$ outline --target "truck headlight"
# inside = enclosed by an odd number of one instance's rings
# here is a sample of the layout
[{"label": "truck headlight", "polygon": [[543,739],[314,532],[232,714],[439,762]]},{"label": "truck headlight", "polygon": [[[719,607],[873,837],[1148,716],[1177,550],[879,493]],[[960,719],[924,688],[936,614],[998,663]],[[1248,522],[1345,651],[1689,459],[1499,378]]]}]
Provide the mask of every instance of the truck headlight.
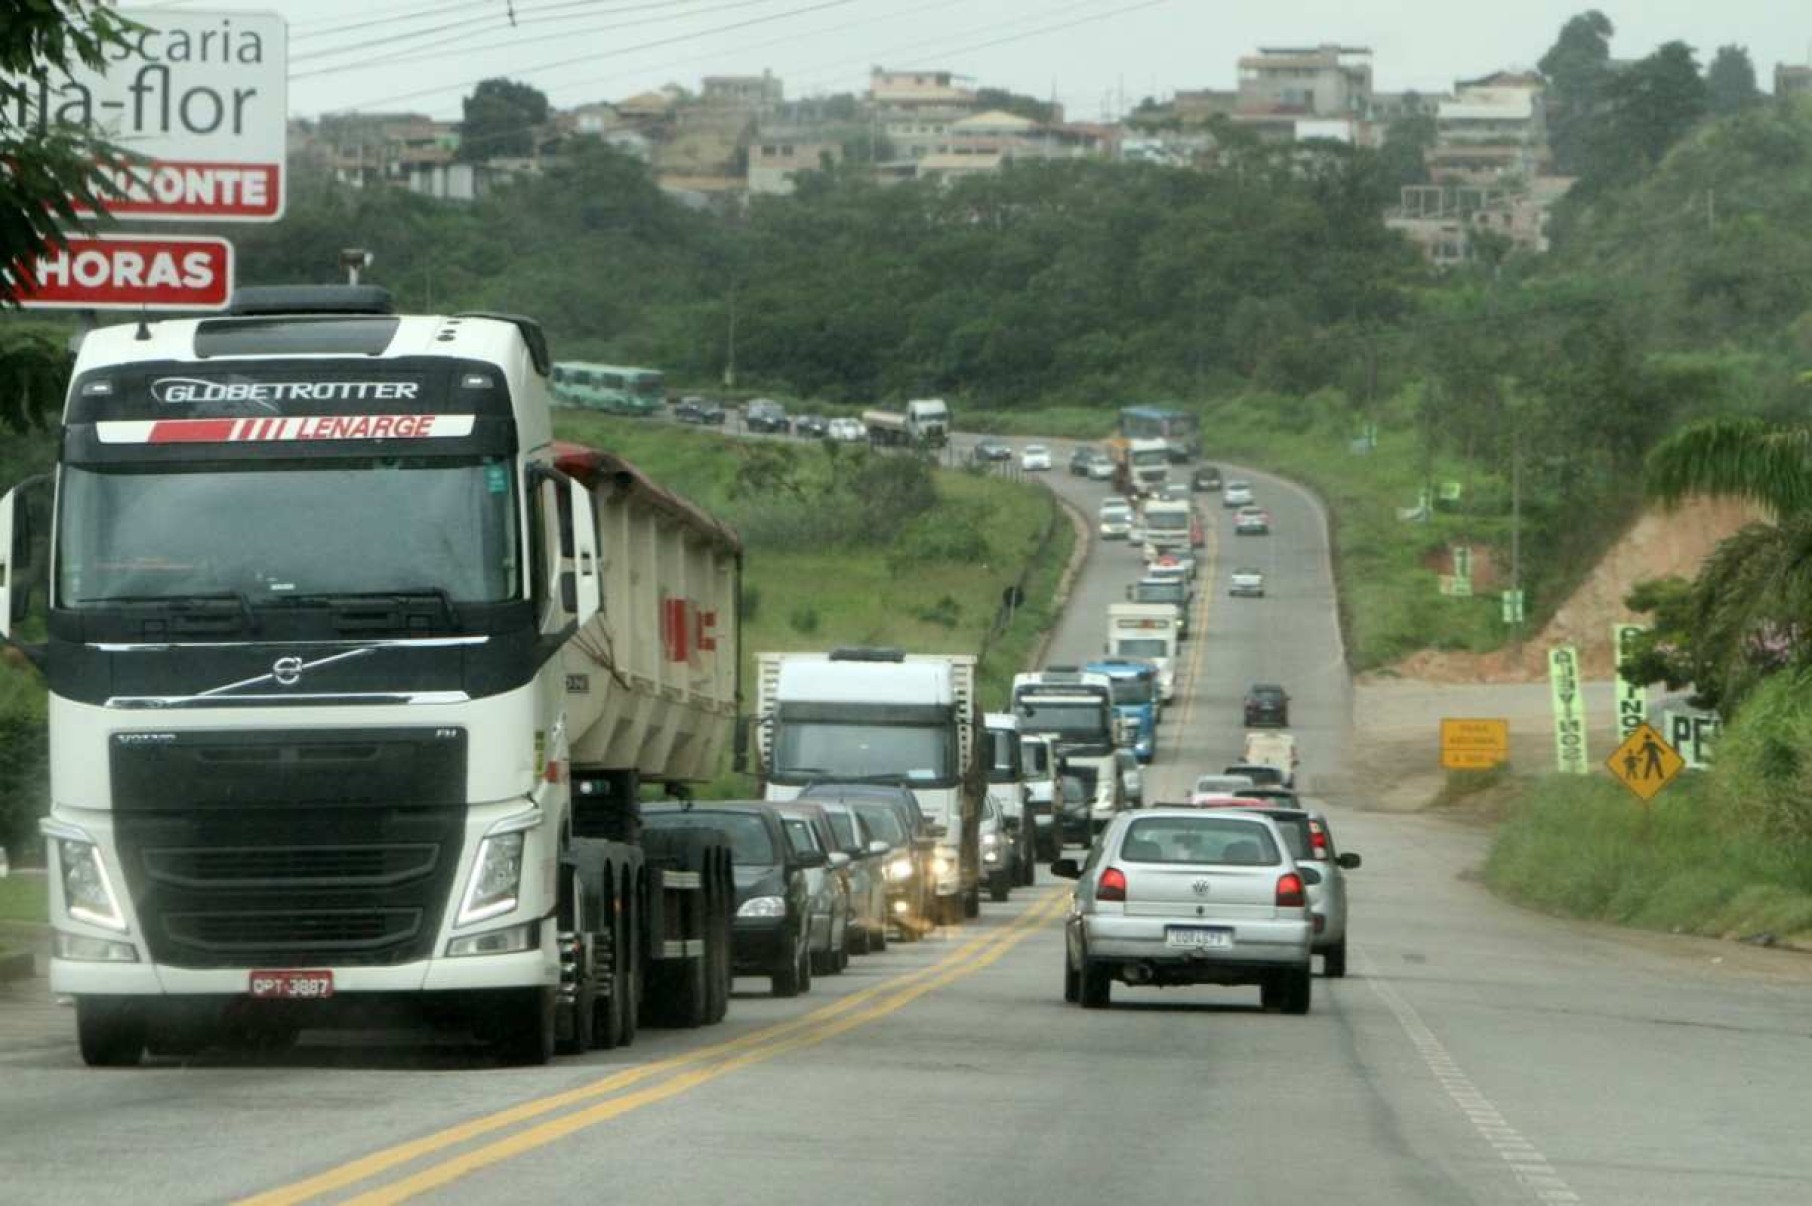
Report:
[{"label": "truck headlight", "polygon": [[737,917],[754,918],[769,918],[784,917],[786,913],[786,904],[784,898],[780,896],[769,895],[752,897],[741,905],[737,912]]},{"label": "truck headlight", "polygon": [[482,841],[457,921],[462,926],[506,913],[517,907],[523,862],[524,832],[519,831],[486,836]]},{"label": "truck headlight", "polygon": [[94,843],[65,837],[57,842],[62,888],[66,910],[72,919],[123,933],[128,930],[97,847]]},{"label": "truck headlight", "polygon": [[912,860],[908,857],[903,856],[894,859],[887,864],[886,869],[887,879],[895,881],[904,881],[910,879],[914,870]]}]

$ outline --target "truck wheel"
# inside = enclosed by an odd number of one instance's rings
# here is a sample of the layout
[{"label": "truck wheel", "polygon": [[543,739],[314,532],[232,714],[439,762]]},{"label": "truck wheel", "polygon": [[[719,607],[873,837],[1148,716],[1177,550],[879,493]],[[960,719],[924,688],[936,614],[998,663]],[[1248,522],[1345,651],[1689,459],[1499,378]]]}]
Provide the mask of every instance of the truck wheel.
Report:
[{"label": "truck wheel", "polygon": [[594,1014],[593,1043],[598,1050],[612,1050],[628,1042],[626,1020],[628,1007],[626,984],[628,977],[624,965],[627,960],[627,949],[622,937],[620,920],[613,920],[608,929],[599,934],[599,941],[608,943],[609,949],[601,963],[609,969],[602,977],[605,994],[601,1000],[594,995]]},{"label": "truck wheel", "polygon": [[92,1067],[133,1067],[140,1063],[146,1040],[146,1018],[142,1010],[129,1002],[113,999],[78,998],[76,1006],[79,1048],[85,1064]]},{"label": "truck wheel", "polygon": [[1344,937],[1339,942],[1324,952],[1323,975],[1328,978],[1343,978],[1346,974],[1346,941]]},{"label": "truck wheel", "polygon": [[544,1066],[554,1055],[556,994],[552,988],[537,988],[508,993],[498,1009],[498,1055],[504,1063],[514,1066]]},{"label": "truck wheel", "polygon": [[595,1043],[596,1015],[596,985],[589,976],[582,976],[575,987],[572,1003],[571,1032],[557,1044],[559,1053],[576,1055],[588,1052]]}]

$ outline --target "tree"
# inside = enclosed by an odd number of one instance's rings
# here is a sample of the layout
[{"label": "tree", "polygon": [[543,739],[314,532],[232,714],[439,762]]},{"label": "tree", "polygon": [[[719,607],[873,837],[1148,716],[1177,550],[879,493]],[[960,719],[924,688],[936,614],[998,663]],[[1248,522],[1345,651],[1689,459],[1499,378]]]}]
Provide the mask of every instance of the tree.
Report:
[{"label": "tree", "polygon": [[[25,4],[10,4],[0,27],[0,309],[17,305],[16,284],[9,268],[62,244],[63,231],[85,227],[89,221],[82,211],[96,211],[117,193],[104,169],[122,153],[89,130],[42,124],[44,115],[26,108],[32,79],[86,67],[101,68],[108,50],[123,45],[125,32],[134,27],[115,12],[81,0],[33,0]],[[59,398],[70,360],[58,342],[14,331],[0,336],[0,380],[8,383],[6,404],[0,418],[18,430],[41,423],[45,407]]]},{"label": "tree", "polygon": [[1721,418],[1686,427],[1651,450],[1645,483],[1651,496],[1671,506],[1693,495],[1737,497],[1761,504],[1773,514],[1773,522],[1752,524],[1720,545],[1693,582],[1689,616],[1690,658],[1700,675],[1695,683],[1700,699],[1729,716],[1762,679],[1784,668],[1806,665],[1812,656],[1812,535],[1812,428],[1775,426],[1759,420]]},{"label": "tree", "polygon": [[1592,127],[1588,141],[1594,152],[1582,175],[1582,185],[1589,195],[1608,185],[1629,181],[1657,166],[1666,154],[1708,111],[1707,89],[1690,46],[1673,40],[1611,78],[1603,92],[1603,115]]},{"label": "tree", "polygon": [[505,78],[492,78],[480,82],[472,95],[464,99],[459,157],[465,161],[478,162],[494,158],[527,156],[534,153],[538,131],[548,121],[549,105],[546,95],[530,85]]},{"label": "tree", "polygon": [[1754,106],[1761,98],[1754,67],[1747,48],[1735,45],[1727,45],[1719,48],[1706,72],[1705,80],[1710,112],[1717,116],[1729,116]]},{"label": "tree", "polygon": [[1549,87],[1550,141],[1559,174],[1577,175],[1588,157],[1588,133],[1597,111],[1601,93],[1610,76],[1610,38],[1616,33],[1613,23],[1601,12],[1594,9],[1568,19],[1554,45],[1537,64]]},{"label": "tree", "polygon": [[998,110],[1007,112],[1041,124],[1048,124],[1056,118],[1056,107],[1052,104],[1028,95],[1015,93],[1005,89],[983,87],[976,92],[976,102],[979,111]]}]

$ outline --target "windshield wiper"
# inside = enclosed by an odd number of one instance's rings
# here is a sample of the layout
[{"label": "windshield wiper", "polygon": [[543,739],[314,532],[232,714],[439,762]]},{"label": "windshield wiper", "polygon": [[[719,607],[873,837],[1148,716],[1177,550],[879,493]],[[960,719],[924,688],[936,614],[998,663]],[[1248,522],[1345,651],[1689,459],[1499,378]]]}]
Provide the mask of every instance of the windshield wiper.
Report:
[{"label": "windshield wiper", "polygon": [[229,590],[224,591],[183,594],[141,594],[86,597],[74,600],[77,605],[102,605],[111,604],[134,605],[163,605],[179,611],[189,610],[201,603],[230,602],[236,604],[246,627],[251,627],[254,621],[252,604],[248,595],[243,591]]},{"label": "windshield wiper", "polygon": [[332,607],[342,604],[353,605],[389,600],[403,605],[415,600],[428,599],[437,602],[449,627],[457,627],[459,623],[458,612],[450,594],[445,588],[437,586],[426,586],[387,590],[357,591],[340,591],[296,594],[286,593],[274,594],[268,602],[287,606],[326,605]]}]

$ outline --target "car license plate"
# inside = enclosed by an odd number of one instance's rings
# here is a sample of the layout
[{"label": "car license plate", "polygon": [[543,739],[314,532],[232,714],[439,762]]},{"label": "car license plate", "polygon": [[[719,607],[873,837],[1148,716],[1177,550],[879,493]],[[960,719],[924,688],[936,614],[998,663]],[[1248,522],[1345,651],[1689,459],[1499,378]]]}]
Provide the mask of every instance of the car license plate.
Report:
[{"label": "car license plate", "polygon": [[1230,948],[1233,944],[1233,932],[1226,928],[1186,927],[1171,927],[1165,932],[1168,947],[1186,949],[1209,949]]},{"label": "car license plate", "polygon": [[251,997],[258,999],[300,999],[313,1000],[331,998],[334,992],[333,972],[327,970],[276,970],[272,971],[252,971],[249,976],[248,992]]}]

